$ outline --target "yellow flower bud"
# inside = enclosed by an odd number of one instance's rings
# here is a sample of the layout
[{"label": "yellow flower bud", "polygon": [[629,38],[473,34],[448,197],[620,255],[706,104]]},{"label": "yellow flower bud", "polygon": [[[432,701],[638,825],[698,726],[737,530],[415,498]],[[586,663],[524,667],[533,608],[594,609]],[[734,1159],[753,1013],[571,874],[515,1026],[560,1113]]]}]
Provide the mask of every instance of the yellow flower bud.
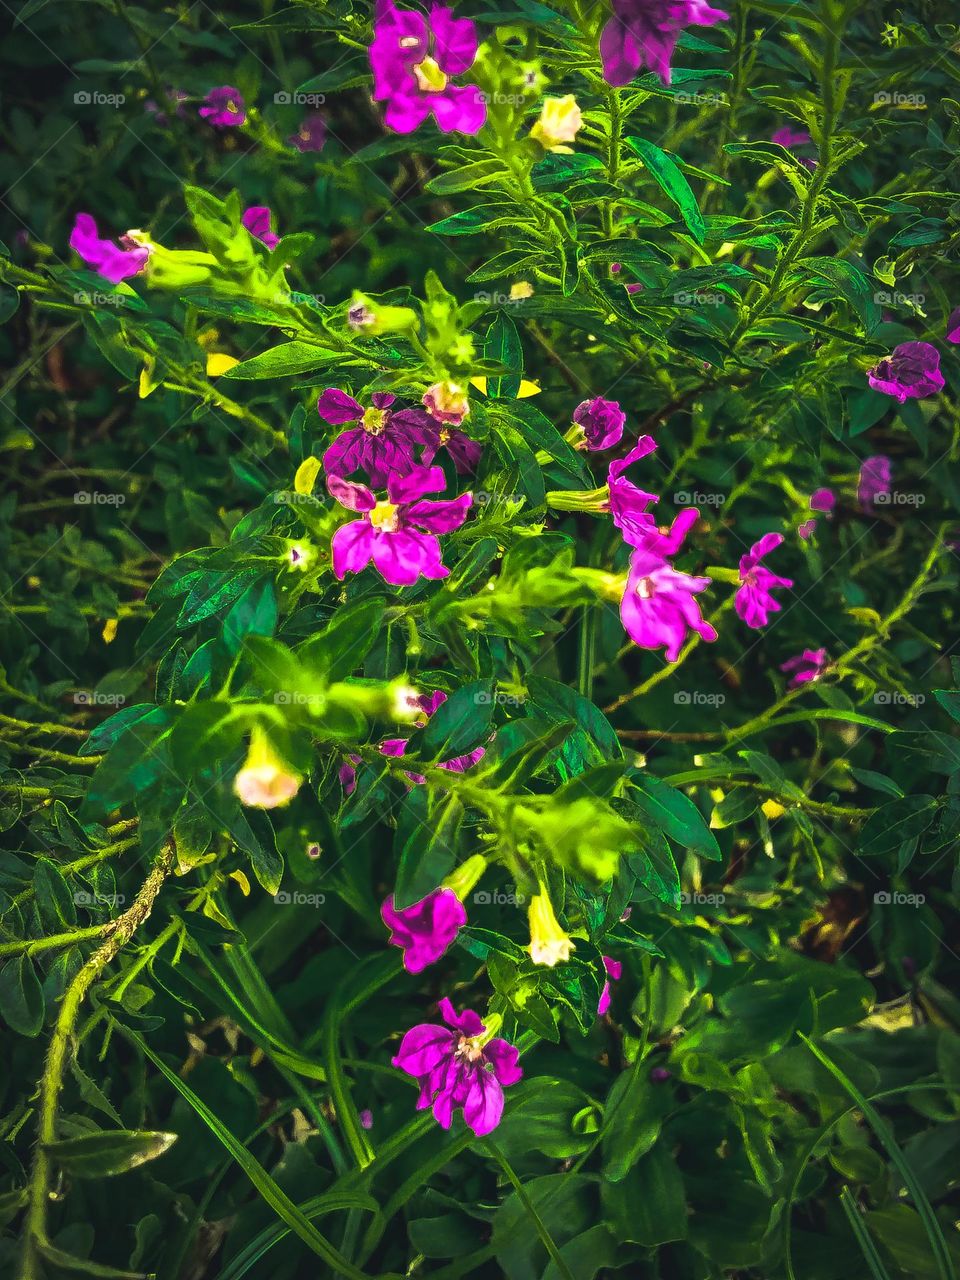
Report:
[{"label": "yellow flower bud", "polygon": [[545,150],[568,154],[573,150],[564,144],[573,142],[583,123],[581,111],[574,96],[570,94],[560,98],[548,98],[544,101],[539,119],[531,130],[530,137],[538,141]]},{"label": "yellow flower bud", "polygon": [[278,807],[288,803],[297,793],[302,779],[278,756],[265,732],[258,726],[253,730],[246,760],[234,779],[234,792],[244,805],[267,809]]},{"label": "yellow flower bud", "polygon": [[535,964],[553,967],[558,963],[568,960],[574,947],[572,940],[564,931],[557,920],[549,896],[546,892],[539,892],[531,898],[528,914],[531,941],[529,947],[531,957]]}]

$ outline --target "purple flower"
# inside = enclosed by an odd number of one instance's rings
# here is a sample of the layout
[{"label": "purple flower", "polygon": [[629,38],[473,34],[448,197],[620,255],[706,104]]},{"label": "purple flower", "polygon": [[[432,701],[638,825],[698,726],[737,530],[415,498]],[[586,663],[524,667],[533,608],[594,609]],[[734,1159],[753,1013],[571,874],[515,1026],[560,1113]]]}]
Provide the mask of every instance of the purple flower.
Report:
[{"label": "purple flower", "polygon": [[829,488],[818,488],[811,496],[809,500],[809,509],[820,512],[831,512],[834,508],[836,504],[836,495]]},{"label": "purple flower", "polygon": [[467,923],[466,912],[462,903],[451,888],[439,888],[417,903],[400,911],[395,910],[393,894],[382,903],[381,914],[384,923],[391,932],[390,943],[404,949],[403,964],[408,973],[415,974],[439,960],[454,941],[460,928]]},{"label": "purple flower", "polygon": [[434,3],[428,19],[417,11],[398,9],[392,0],[377,0],[374,22],[374,39],[369,52],[374,81],[373,98],[386,102],[385,125],[399,133],[413,133],[432,113],[441,132],[457,131],[476,135],[486,120],[486,106],[477,85],[454,86],[449,79],[467,71],[475,59],[478,44],[475,25],[470,19],[454,19],[452,9]]},{"label": "purple flower", "polygon": [[769,532],[753,545],[748,553],[741,557],[739,567],[741,585],[735,596],[734,607],[739,617],[750,627],[758,629],[768,624],[770,613],[779,611],[782,607],[772,594],[772,588],[792,588],[793,580],[778,576],[761,564],[762,559],[784,542],[783,535]]},{"label": "purple flower", "polygon": [[891,490],[892,467],[890,459],[883,455],[872,455],[864,460],[861,466],[858,481],[858,499],[862,506],[870,508],[877,499],[889,497]]},{"label": "purple flower", "polygon": [[786,674],[793,674],[789,684],[795,687],[820,678],[826,669],[827,663],[827,655],[825,647],[817,650],[804,649],[801,654],[793,657],[780,665],[780,670]]},{"label": "purple flower", "polygon": [[806,540],[812,535],[816,528],[817,522],[815,518],[810,518],[799,525],[797,531],[800,538]]},{"label": "purple flower", "polygon": [[622,963],[608,956],[601,956],[607,977],[604,983],[597,1011],[599,1017],[603,1017],[608,1011],[611,1001],[611,981],[619,981],[622,974]]},{"label": "purple flower", "polygon": [[453,463],[457,472],[462,475],[474,473],[482,453],[482,446],[461,431],[449,426],[431,421],[425,429],[427,444],[422,455],[423,464],[431,463],[441,447],[445,448]]},{"label": "purple flower", "polygon": [[960,306],[952,311],[948,319],[945,336],[947,341],[955,344],[960,342]]},{"label": "purple flower", "polygon": [[244,125],[246,118],[246,114],[244,100],[238,89],[228,85],[224,85],[210,89],[204,100],[204,105],[199,108],[199,115],[215,127],[231,127]]},{"label": "purple flower", "polygon": [[670,61],[679,35],[687,25],[711,26],[728,19],[728,13],[713,8],[704,0],[612,0],[613,15],[601,31],[600,50],[604,77],[609,84],[616,86],[627,85],[635,79],[642,66],[647,66],[658,75],[664,84],[669,84],[671,79]]},{"label": "purple flower", "polygon": [[442,491],[445,481],[442,468],[435,467],[416,467],[406,476],[390,476],[387,485],[388,500],[379,502],[368,487],[332,475],[327,478],[328,490],[345,508],[362,513],[361,518],[340,527],[333,536],[331,549],[334,575],[341,580],[347,572],[359,573],[372,561],[386,582],[398,586],[410,585],[422,577],[438,579],[448,576],[449,571],[442,563],[438,534],[454,530],[464,524],[473,496],[468,492],[454,499],[437,501],[422,498],[425,493]]},{"label": "purple flower", "polygon": [[938,393],[944,386],[944,379],[939,368],[940,354],[934,346],[925,342],[915,341],[898,345],[889,357],[884,358],[872,369],[868,371],[868,383],[872,388],[895,398],[901,404],[911,398],[921,398]]},{"label": "purple flower", "polygon": [[439,1001],[439,1010],[447,1027],[420,1023],[405,1034],[398,1053],[392,1060],[393,1065],[416,1079],[421,1087],[416,1109],[422,1110],[432,1106],[435,1118],[444,1129],[449,1129],[454,1108],[462,1108],[465,1122],[478,1137],[488,1134],[499,1124],[503,1109],[503,1087],[517,1083],[522,1077],[517,1048],[503,1039],[493,1038],[483,1042],[486,1029],[477,1014],[467,1009],[458,1016],[448,998]]},{"label": "purple flower", "polygon": [[671,1078],[671,1073],[666,1067],[658,1066],[651,1069],[649,1076],[650,1080],[655,1083],[662,1083]]},{"label": "purple flower", "polygon": [[369,1109],[360,1110],[359,1117],[361,1127],[365,1130],[371,1130],[374,1122],[373,1112]]},{"label": "purple flower", "polygon": [[139,274],[146,266],[150,251],[146,246],[136,245],[120,248],[112,241],[99,238],[95,220],[89,213],[76,213],[74,225],[69,238],[69,244],[86,264],[114,284]]},{"label": "purple flower", "polygon": [[[769,140],[789,150],[795,150],[803,146],[810,144],[812,140],[810,135],[806,130],[795,129],[788,125],[776,130]],[[811,158],[800,157],[800,162],[806,167],[812,171],[817,168],[817,161]]]},{"label": "purple flower", "polygon": [[259,240],[271,251],[276,248],[280,238],[270,229],[271,223],[271,212],[268,206],[252,206],[243,213],[241,220],[243,225],[255,238]]},{"label": "purple flower", "polygon": [[322,151],[327,139],[327,128],[324,118],[318,113],[314,112],[305,116],[297,133],[291,136],[287,140],[290,145],[302,153]]},{"label": "purple flower", "polygon": [[582,428],[587,449],[595,450],[609,448],[619,443],[622,436],[626,417],[618,402],[597,397],[583,402],[573,412],[573,422]]},{"label": "purple flower", "polygon": [[676,570],[671,566],[662,551],[655,549],[656,544],[652,542],[648,546],[636,548],[631,555],[628,577],[620,608],[620,616],[625,629],[633,641],[641,647],[654,649],[664,647],[666,660],[675,662],[690,630],[695,631],[707,642],[717,640],[717,632],[702,616],[695,595],[710,585],[710,578],[692,576]]},{"label": "purple flower", "polygon": [[653,516],[646,508],[659,500],[658,496],[641,490],[625,477],[625,472],[633,462],[653,452],[658,446],[651,436],[643,436],[626,456],[611,463],[608,469],[608,502],[615,526],[620,529],[625,542],[634,547],[650,547],[655,544],[662,555],[672,555],[678,551],[687,533],[698,518],[697,511],[691,507],[681,512],[675,519],[669,532],[665,534],[659,532]]},{"label": "purple flower", "polygon": [[[323,466],[328,475],[346,476],[360,468],[366,471],[374,487],[385,487],[390,476],[406,474],[417,465],[416,445],[430,446],[437,434],[434,424],[427,413],[419,409],[391,410],[396,398],[391,393],[374,393],[371,397],[371,407],[366,410],[353,397],[336,388],[328,388],[321,394],[317,405],[319,417],[334,426],[359,421],[360,425],[339,434],[323,455]],[[423,461],[432,461],[432,455]]]},{"label": "purple flower", "polygon": [[[438,762],[438,767],[461,774],[485,756],[485,748],[480,746],[465,754],[445,761]],[[447,699],[447,694],[439,689],[431,694],[420,695],[415,701],[422,715],[418,723],[424,723]],[[404,755],[409,739],[397,738],[385,740],[380,747],[381,753],[388,756],[397,757]],[[408,771],[405,776],[414,784],[421,785],[427,780],[423,775]]]}]

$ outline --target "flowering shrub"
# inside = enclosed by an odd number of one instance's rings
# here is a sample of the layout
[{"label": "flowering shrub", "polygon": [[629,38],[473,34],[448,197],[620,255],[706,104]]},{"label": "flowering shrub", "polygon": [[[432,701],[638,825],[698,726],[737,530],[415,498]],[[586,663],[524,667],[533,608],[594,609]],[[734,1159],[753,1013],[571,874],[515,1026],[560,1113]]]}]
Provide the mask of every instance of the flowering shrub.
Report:
[{"label": "flowering shrub", "polygon": [[521,1280],[954,1277],[960,1264],[952,1158],[960,1126],[955,867],[960,828],[956,624],[960,346],[956,17],[926,5],[887,24],[857,0],[754,0],[719,10],[700,0],[463,0],[455,6],[374,0],[140,8],[26,3],[5,48],[2,283],[4,505],[0,630],[0,1008],[5,1056],[0,1274],[16,1277],[488,1277]]}]

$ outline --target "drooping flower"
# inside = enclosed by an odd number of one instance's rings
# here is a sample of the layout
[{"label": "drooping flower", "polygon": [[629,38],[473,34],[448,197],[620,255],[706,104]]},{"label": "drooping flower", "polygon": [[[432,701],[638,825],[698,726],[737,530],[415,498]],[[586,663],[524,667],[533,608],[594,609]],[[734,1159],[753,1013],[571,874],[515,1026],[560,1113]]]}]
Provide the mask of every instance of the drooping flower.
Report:
[{"label": "drooping flower", "polygon": [[117,246],[113,241],[99,238],[96,221],[90,214],[81,212],[76,214],[68,244],[87,265],[114,284],[139,274],[146,266],[150,253],[149,247],[124,241],[124,247]]},{"label": "drooping flower", "polygon": [[327,476],[327,488],[345,508],[362,513],[361,518],[340,527],[333,536],[331,549],[334,574],[341,580],[347,572],[360,573],[371,561],[386,582],[399,586],[410,585],[420,577],[438,579],[448,576],[449,570],[443,565],[438,535],[459,528],[464,522],[473,499],[469,492],[448,500],[430,500],[423,497],[425,493],[443,491],[445,480],[441,467],[415,467],[407,476],[391,476],[387,483],[387,501],[378,500],[369,488],[334,476]]},{"label": "drooping flower", "polygon": [[707,576],[693,576],[674,569],[663,552],[652,543],[648,547],[639,547],[632,552],[626,587],[621,601],[620,614],[624,628],[638,646],[651,649],[664,648],[667,661],[675,662],[690,630],[694,631],[706,642],[717,640],[717,632],[702,616],[699,605],[694,596],[711,585]]},{"label": "drooping flower", "polygon": [[671,82],[670,62],[679,34],[689,25],[711,26],[728,19],[728,13],[712,7],[704,0],[611,0],[612,15],[601,31],[600,50],[604,77],[610,85],[623,86],[633,82],[643,65],[656,73],[665,85]]},{"label": "drooping flower", "polygon": [[284,805],[295,796],[302,780],[279,755],[262,729],[258,726],[253,729],[246,759],[234,779],[234,791],[242,803],[247,806],[270,809]]},{"label": "drooping flower", "polygon": [[921,398],[938,393],[944,386],[944,378],[939,368],[940,354],[932,344],[920,341],[913,341],[897,346],[890,356],[883,359],[872,369],[868,371],[868,383],[874,389],[893,397],[901,404],[912,398]]},{"label": "drooping flower", "polygon": [[568,960],[575,945],[557,919],[548,893],[541,884],[541,891],[532,896],[528,909],[528,920],[530,932],[529,952],[533,963],[550,967]]},{"label": "drooping flower", "polygon": [[455,19],[452,9],[434,3],[428,19],[418,11],[398,9],[392,0],[377,0],[374,21],[374,39],[369,51],[373,80],[373,98],[386,103],[384,118],[387,126],[399,133],[413,133],[432,113],[441,132],[477,133],[486,121],[486,103],[477,85],[454,86],[450,78],[464,74],[473,63],[478,45],[475,25],[471,19]]},{"label": "drooping flower", "polygon": [[866,458],[861,465],[858,481],[858,499],[862,506],[870,509],[874,502],[881,498],[888,498],[891,491],[892,467],[891,460],[886,455],[873,455]]},{"label": "drooping flower", "polygon": [[439,1011],[446,1025],[420,1024],[407,1031],[392,1062],[394,1066],[415,1078],[420,1086],[417,1110],[432,1107],[435,1118],[444,1129],[449,1129],[454,1108],[462,1108],[465,1122],[478,1137],[488,1134],[499,1124],[503,1109],[503,1089],[522,1079],[518,1049],[505,1040],[489,1036],[487,1029],[476,1013],[467,1009],[459,1016],[446,996],[439,1003]]},{"label": "drooping flower", "polygon": [[327,475],[346,476],[362,467],[375,487],[384,487],[391,475],[404,475],[417,465],[416,446],[429,446],[435,434],[432,420],[423,410],[410,408],[393,411],[395,397],[389,393],[376,392],[372,395],[370,407],[366,411],[356,399],[337,388],[326,388],[319,398],[317,407],[320,418],[335,426],[359,421],[358,426],[340,433],[323,454],[323,466]]},{"label": "drooping flower", "polygon": [[770,614],[779,611],[782,607],[772,594],[773,588],[792,588],[793,580],[778,576],[760,562],[783,542],[783,535],[776,533],[768,533],[758,540],[740,560],[739,567],[741,585],[735,595],[734,606],[739,617],[750,627],[758,629],[768,624]]},{"label": "drooping flower", "polygon": [[382,903],[381,916],[385,925],[391,930],[390,943],[404,949],[403,964],[408,973],[415,974],[440,959],[454,941],[460,928],[468,922],[463,903],[450,888],[439,888],[419,902],[399,911],[395,909],[393,894]]},{"label": "drooping flower", "polygon": [[801,654],[794,656],[780,665],[780,670],[786,674],[792,674],[789,684],[795,687],[820,678],[826,669],[827,663],[827,653],[825,647],[815,650],[807,648],[803,650]]},{"label": "drooping flower", "polygon": [[246,122],[245,103],[240,91],[233,86],[223,85],[210,89],[198,114],[212,125],[219,128],[241,126]]},{"label": "drooping flower", "polygon": [[597,1012],[599,1017],[603,1017],[609,1009],[611,1001],[611,981],[619,981],[622,975],[622,963],[608,956],[601,956],[602,961],[607,976],[602,990]]},{"label": "drooping flower", "polygon": [[327,139],[327,127],[324,119],[321,114],[314,112],[305,116],[297,133],[288,137],[287,142],[293,147],[302,153],[322,151]]},{"label": "drooping flower", "polygon": [[530,131],[530,137],[539,143],[547,151],[563,154],[572,154],[572,148],[566,144],[573,142],[583,123],[582,112],[573,94],[549,98],[544,101],[539,118]]},{"label": "drooping flower", "polygon": [[434,383],[422,396],[422,402],[432,417],[442,424],[457,427],[469,416],[470,408],[466,386],[449,380]]},{"label": "drooping flower", "polygon": [[618,402],[600,397],[596,397],[591,400],[585,400],[578,405],[573,414],[573,422],[582,428],[582,435],[586,447],[592,450],[600,450],[616,446],[622,437],[626,416]]},{"label": "drooping flower", "polygon": [[960,343],[960,307],[953,309],[948,319],[945,336],[947,341],[954,344]]},{"label": "drooping flower", "polygon": [[453,463],[458,474],[465,475],[474,473],[482,453],[482,446],[463,432],[431,420],[425,431],[427,442],[422,455],[424,465],[433,462],[440,448],[445,448]]},{"label": "drooping flower", "polygon": [[271,230],[271,212],[268,206],[250,206],[243,214],[241,220],[242,224],[254,237],[260,241],[271,251],[279,244],[279,236]]}]

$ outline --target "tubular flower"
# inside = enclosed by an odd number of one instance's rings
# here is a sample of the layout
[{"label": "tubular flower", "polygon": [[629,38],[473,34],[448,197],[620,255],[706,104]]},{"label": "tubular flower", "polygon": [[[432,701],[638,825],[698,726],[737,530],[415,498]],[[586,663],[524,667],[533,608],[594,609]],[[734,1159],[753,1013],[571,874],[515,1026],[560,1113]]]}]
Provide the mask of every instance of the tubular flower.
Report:
[{"label": "tubular flower", "polygon": [[880,498],[887,499],[891,491],[892,466],[889,457],[882,455],[873,455],[863,460],[858,479],[858,499],[862,506],[869,508]]},{"label": "tubular flower", "polygon": [[599,1017],[603,1017],[608,1011],[611,1001],[611,981],[619,981],[622,974],[622,963],[608,956],[601,956],[602,962],[607,976],[602,990],[597,1012]]},{"label": "tubular flower", "polygon": [[901,404],[912,398],[923,398],[937,393],[944,388],[944,378],[939,368],[940,354],[934,346],[921,340],[898,345],[890,356],[883,359],[872,369],[868,371],[868,384],[874,389],[893,397]]},{"label": "tubular flower", "polygon": [[252,732],[246,760],[234,779],[234,792],[244,805],[267,809],[279,807],[290,801],[297,793],[301,780],[278,755],[266,734],[258,726]]},{"label": "tubular flower", "polygon": [[532,896],[528,910],[528,917],[530,932],[529,952],[534,963],[553,968],[558,963],[567,961],[574,948],[573,942],[560,925],[555,915],[549,895],[541,888],[541,892]]},{"label": "tubular flower", "polygon": [[530,137],[539,143],[547,151],[565,154],[572,154],[572,148],[566,144],[575,141],[576,135],[583,123],[581,110],[572,93],[559,98],[548,98],[544,101],[539,118],[530,131]]},{"label": "tubular flower", "polygon": [[448,576],[449,571],[442,563],[438,534],[454,531],[463,524],[473,499],[469,492],[451,500],[430,500],[422,498],[425,493],[442,491],[445,481],[442,468],[435,467],[416,467],[406,476],[391,476],[387,483],[387,501],[379,501],[368,487],[333,476],[326,478],[329,491],[345,508],[362,513],[361,518],[340,527],[332,538],[333,573],[341,580],[347,572],[358,573],[372,562],[386,582],[399,586],[411,585],[421,577],[436,579]]},{"label": "tubular flower", "polygon": [[246,120],[246,115],[244,99],[238,89],[228,85],[211,88],[204,100],[204,104],[199,109],[199,115],[216,128],[242,126]]},{"label": "tubular flower", "polygon": [[771,613],[779,611],[782,607],[772,594],[773,588],[792,588],[793,580],[778,576],[761,564],[762,559],[779,546],[784,540],[782,534],[770,533],[765,535],[751,547],[748,553],[741,557],[739,567],[741,585],[735,596],[734,604],[737,614],[748,626],[757,629],[767,625]]},{"label": "tubular flower", "polygon": [[385,487],[390,476],[406,474],[417,465],[416,446],[430,444],[435,434],[432,421],[422,409],[392,410],[395,398],[391,393],[373,393],[370,408],[365,410],[352,396],[336,388],[327,388],[320,396],[317,407],[320,418],[334,426],[357,422],[358,426],[342,432],[324,452],[322,462],[327,475],[346,476],[362,467],[375,487]]},{"label": "tubular flower", "polygon": [[695,595],[710,585],[710,578],[703,576],[692,576],[674,569],[664,555],[652,542],[649,547],[640,547],[632,553],[627,581],[620,609],[621,620],[627,633],[639,647],[654,649],[664,647],[668,662],[675,662],[690,630],[694,631],[706,642],[717,640],[717,632],[702,616]]},{"label": "tubular flower", "polygon": [[503,1039],[487,1037],[487,1029],[476,1013],[467,1009],[458,1016],[448,998],[442,998],[438,1007],[446,1026],[420,1024],[407,1031],[392,1062],[394,1066],[415,1078],[420,1086],[417,1110],[432,1107],[435,1118],[444,1129],[449,1129],[454,1108],[462,1108],[465,1122],[478,1137],[489,1133],[499,1125],[503,1109],[503,1089],[522,1079],[518,1049]]},{"label": "tubular flower", "polygon": [[656,73],[665,85],[671,82],[670,62],[679,34],[689,25],[711,26],[730,17],[726,12],[713,8],[704,0],[611,0],[612,16],[601,31],[600,50],[604,78],[610,85],[623,86],[633,82],[643,65]]},{"label": "tubular flower", "polygon": [[279,244],[279,237],[271,229],[271,212],[268,206],[251,206],[243,214],[241,220],[242,224],[254,237],[260,241],[271,251]]},{"label": "tubular flower", "polygon": [[779,666],[781,671],[792,676],[789,684],[794,687],[819,679],[823,674],[827,665],[827,655],[825,647],[816,650],[804,649],[801,654],[794,656]]},{"label": "tubular flower", "polygon": [[455,19],[451,9],[434,3],[428,19],[418,11],[398,9],[392,0],[377,0],[374,21],[374,39],[369,51],[373,80],[373,98],[386,103],[384,118],[387,126],[399,133],[413,133],[432,113],[441,132],[457,131],[476,135],[486,120],[486,103],[477,85],[454,86],[450,78],[464,74],[473,63],[478,45],[475,24],[469,19]]},{"label": "tubular flower", "polygon": [[469,415],[470,407],[466,388],[460,384],[448,380],[435,383],[423,394],[422,401],[427,410],[435,420],[443,424],[458,428]]},{"label": "tubular flower", "polygon": [[381,918],[391,932],[390,943],[404,949],[403,964],[408,973],[415,974],[440,959],[454,941],[460,928],[468,922],[463,904],[452,889],[441,886],[421,901],[399,911],[395,909],[393,894],[385,900],[381,908]]},{"label": "tubular flower", "polygon": [[598,397],[581,402],[573,412],[573,422],[582,429],[585,447],[591,450],[599,450],[616,446],[622,437],[626,416],[618,402]]},{"label": "tubular flower", "polygon": [[318,113],[309,113],[303,120],[297,133],[290,136],[287,140],[290,146],[302,153],[322,151],[327,139],[327,128],[323,116]]},{"label": "tubular flower", "polygon": [[87,265],[114,284],[138,274],[144,270],[150,254],[148,247],[123,240],[125,247],[120,248],[111,240],[101,239],[98,235],[96,220],[89,214],[81,212],[76,214],[73,228],[69,240],[69,245]]}]

